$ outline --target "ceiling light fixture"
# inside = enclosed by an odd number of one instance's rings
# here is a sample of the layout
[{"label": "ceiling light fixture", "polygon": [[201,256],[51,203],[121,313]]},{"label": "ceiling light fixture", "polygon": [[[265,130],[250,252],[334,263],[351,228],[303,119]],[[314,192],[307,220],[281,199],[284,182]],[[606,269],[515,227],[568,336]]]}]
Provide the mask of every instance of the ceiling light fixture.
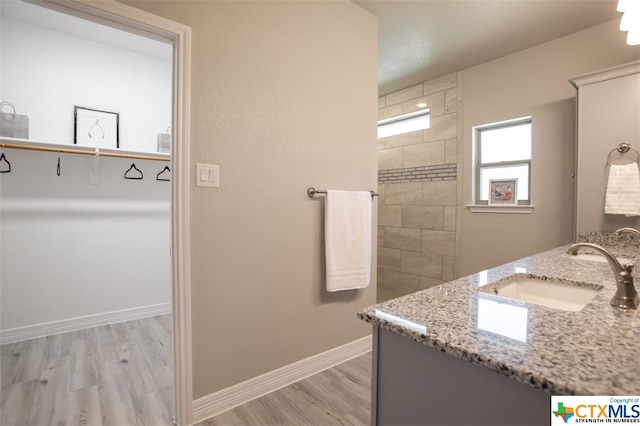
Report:
[{"label": "ceiling light fixture", "polygon": [[627,32],[627,45],[640,45],[640,1],[636,0],[618,0],[617,10],[623,13],[620,24],[620,30]]}]

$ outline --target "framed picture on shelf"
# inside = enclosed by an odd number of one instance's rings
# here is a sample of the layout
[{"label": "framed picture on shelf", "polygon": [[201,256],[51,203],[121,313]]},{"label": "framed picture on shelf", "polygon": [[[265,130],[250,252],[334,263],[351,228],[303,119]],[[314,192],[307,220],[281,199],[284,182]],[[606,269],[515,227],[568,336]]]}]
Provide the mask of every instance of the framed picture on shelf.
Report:
[{"label": "framed picture on shelf", "polygon": [[489,190],[488,205],[517,205],[517,179],[499,179],[497,180],[489,180]]},{"label": "framed picture on shelf", "polygon": [[76,106],[74,108],[74,143],[78,145],[99,148],[109,148],[114,149],[119,148],[119,113]]}]

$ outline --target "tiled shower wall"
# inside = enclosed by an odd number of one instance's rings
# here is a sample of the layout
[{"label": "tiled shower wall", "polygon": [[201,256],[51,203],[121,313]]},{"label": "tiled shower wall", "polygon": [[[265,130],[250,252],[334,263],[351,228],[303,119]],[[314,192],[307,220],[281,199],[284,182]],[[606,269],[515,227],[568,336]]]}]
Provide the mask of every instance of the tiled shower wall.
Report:
[{"label": "tiled shower wall", "polygon": [[378,301],[384,300],[417,291],[454,279],[455,267],[457,181],[458,124],[458,101],[457,72],[383,96],[379,98],[379,120],[419,110],[418,103],[426,103],[430,109],[431,129],[378,139],[379,160],[378,253]]}]

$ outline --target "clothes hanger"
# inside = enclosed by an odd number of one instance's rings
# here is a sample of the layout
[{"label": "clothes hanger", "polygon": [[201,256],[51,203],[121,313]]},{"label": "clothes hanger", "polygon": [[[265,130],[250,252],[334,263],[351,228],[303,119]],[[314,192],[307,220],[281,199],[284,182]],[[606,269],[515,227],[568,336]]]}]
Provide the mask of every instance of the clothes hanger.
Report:
[{"label": "clothes hanger", "polygon": [[56,172],[57,176],[60,176],[61,174],[61,168],[60,161],[60,157],[58,156]]},{"label": "clothes hanger", "polygon": [[[6,158],[4,153],[1,153],[0,156],[0,173],[7,173],[11,172],[11,165],[9,161]],[[6,164],[6,169],[2,166],[5,164]]]},{"label": "clothes hanger", "polygon": [[169,166],[165,166],[163,170],[157,174],[156,179],[156,180],[161,181],[171,181],[170,176],[166,177],[161,177],[161,175],[163,175],[166,171],[169,175],[171,172]]},{"label": "clothes hanger", "polygon": [[[134,179],[139,180],[143,179],[143,175],[142,171],[137,168],[133,162],[131,166],[125,173],[124,176],[125,179]],[[130,171],[132,173],[138,172],[139,176],[137,176],[129,175]]]}]

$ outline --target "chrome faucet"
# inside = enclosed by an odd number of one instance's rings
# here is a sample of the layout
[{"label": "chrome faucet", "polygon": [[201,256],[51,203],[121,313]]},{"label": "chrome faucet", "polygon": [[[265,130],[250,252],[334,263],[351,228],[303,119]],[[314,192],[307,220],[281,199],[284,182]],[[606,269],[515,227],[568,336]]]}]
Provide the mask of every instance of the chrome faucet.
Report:
[{"label": "chrome faucet", "polygon": [[589,248],[594,250],[603,255],[611,267],[613,271],[616,282],[617,289],[615,294],[611,301],[612,306],[624,309],[637,309],[639,302],[639,298],[635,288],[632,275],[633,265],[632,263],[621,265],[619,261],[608,251],[599,245],[588,243],[576,243],[568,248],[567,253],[575,256],[580,248]]},{"label": "chrome faucet", "polygon": [[640,237],[640,231],[636,230],[638,229],[630,228],[621,228],[614,231],[614,232],[615,235],[619,235],[625,233],[633,234],[634,235],[638,237]]}]

